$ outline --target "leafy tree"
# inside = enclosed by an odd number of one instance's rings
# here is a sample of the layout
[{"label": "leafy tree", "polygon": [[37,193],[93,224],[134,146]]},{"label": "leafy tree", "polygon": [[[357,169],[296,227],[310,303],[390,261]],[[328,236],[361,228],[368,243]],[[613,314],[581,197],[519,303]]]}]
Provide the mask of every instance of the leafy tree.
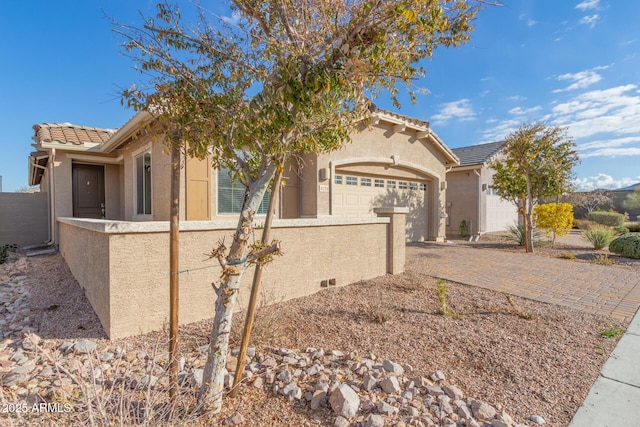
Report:
[{"label": "leafy tree", "polygon": [[137,110],[146,109],[155,115],[158,123],[165,124],[170,141],[181,145],[189,155],[204,158],[208,153],[215,168],[226,168],[246,189],[238,225],[229,248],[221,241],[211,254],[223,268],[217,291],[216,309],[199,403],[211,403],[211,410],[220,411],[223,387],[223,377],[233,310],[241,278],[250,264],[261,262],[280,251],[278,242],[249,244],[255,213],[277,170],[283,168],[291,156],[301,153],[323,153],[340,148],[369,114],[370,100],[387,91],[397,107],[399,87],[406,86],[413,100],[412,80],[425,73],[418,62],[430,57],[437,46],[456,46],[468,40],[473,18],[482,2],[470,0],[363,0],[322,2],[311,0],[231,0],[232,20],[221,18],[202,8],[197,9],[198,25],[190,25],[178,7],[165,2],[157,4],[157,17],[145,17],[141,28],[117,24],[117,32],[125,38],[124,49],[147,79],[145,88],[134,86],[124,91],[123,101]]},{"label": "leafy tree", "polygon": [[632,211],[630,210],[640,209],[640,191],[637,190],[632,193],[628,194],[625,199],[622,203],[623,208],[627,210]]},{"label": "leafy tree", "polygon": [[522,215],[525,234],[525,252],[533,252],[533,208],[541,198],[558,197],[571,189],[572,168],[579,162],[578,154],[575,149],[575,145],[566,133],[566,129],[561,127],[549,126],[543,121],[531,124],[525,124],[507,136],[502,149],[503,159],[498,158],[489,164],[497,171],[493,177],[493,186],[502,198],[518,204]]},{"label": "leafy tree", "polygon": [[608,192],[604,191],[593,191],[589,192],[573,192],[566,195],[561,198],[568,203],[570,203],[575,207],[585,209],[587,215],[596,210],[613,204],[613,200]]},{"label": "leafy tree", "polygon": [[541,229],[546,231],[548,237],[552,235],[552,246],[555,246],[556,236],[566,236],[572,228],[574,216],[573,215],[573,206],[568,203],[547,203],[534,206],[534,219],[537,226]]}]

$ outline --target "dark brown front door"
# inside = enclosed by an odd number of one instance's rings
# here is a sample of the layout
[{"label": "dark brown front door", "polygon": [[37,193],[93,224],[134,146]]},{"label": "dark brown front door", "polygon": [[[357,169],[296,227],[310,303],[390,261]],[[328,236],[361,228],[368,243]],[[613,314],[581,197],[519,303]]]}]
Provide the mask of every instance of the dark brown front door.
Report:
[{"label": "dark brown front door", "polygon": [[104,167],[95,165],[73,164],[72,167],[73,192],[73,216],[83,218],[104,218],[105,197],[104,194]]}]

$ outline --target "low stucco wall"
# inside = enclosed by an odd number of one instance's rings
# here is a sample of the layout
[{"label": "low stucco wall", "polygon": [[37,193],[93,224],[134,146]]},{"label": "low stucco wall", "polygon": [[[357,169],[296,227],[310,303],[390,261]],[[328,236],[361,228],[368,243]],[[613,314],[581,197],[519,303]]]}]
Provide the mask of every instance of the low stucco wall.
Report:
[{"label": "low stucco wall", "polygon": [[16,245],[20,247],[45,243],[48,239],[48,202],[47,193],[43,192],[37,192],[35,193],[0,193],[0,246],[9,245]]},{"label": "low stucco wall", "polygon": [[[160,329],[168,325],[169,305],[169,222],[149,222],[141,223],[61,218],[60,222],[60,251],[94,308],[110,338],[118,338]],[[264,271],[262,289],[272,303],[308,295],[320,291],[322,281],[335,279],[338,286],[383,275],[388,272],[389,257],[394,255],[388,244],[392,218],[313,219],[275,220],[273,226],[272,237],[281,241],[284,256],[276,258]],[[216,295],[210,283],[218,281],[221,270],[216,260],[209,260],[207,255],[221,238],[230,241],[235,230],[235,222],[194,222],[181,222],[180,241],[180,295],[179,316],[181,325],[213,317]],[[240,305],[247,306],[254,268],[250,268],[243,278],[239,300]],[[403,248],[405,239],[399,239]]]}]

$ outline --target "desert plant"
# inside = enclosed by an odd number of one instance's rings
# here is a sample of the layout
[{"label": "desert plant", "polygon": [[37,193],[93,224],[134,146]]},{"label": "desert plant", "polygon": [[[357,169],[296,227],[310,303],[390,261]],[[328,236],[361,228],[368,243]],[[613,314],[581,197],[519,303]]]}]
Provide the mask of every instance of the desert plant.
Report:
[{"label": "desert plant", "polygon": [[538,227],[546,232],[548,237],[552,237],[552,248],[555,244],[556,236],[563,236],[568,235],[573,223],[573,206],[568,203],[549,203],[545,204],[537,205],[534,208],[534,219]]},{"label": "desert plant", "polygon": [[448,290],[448,286],[444,280],[440,279],[437,283],[437,287],[436,292],[441,305],[439,312],[442,315],[456,319],[460,319],[461,316],[456,313],[448,307],[447,298]]},{"label": "desert plant", "polygon": [[[514,224],[507,228],[510,235],[508,238],[512,241],[517,242],[519,246],[525,246],[525,235],[524,226],[520,224]],[[536,244],[540,242],[541,236],[541,231],[537,229],[534,229],[533,234],[533,243]]]},{"label": "desert plant", "polygon": [[630,229],[624,226],[615,226],[614,229],[618,235],[624,235],[630,232]]},{"label": "desert plant", "polygon": [[392,318],[394,314],[394,306],[388,298],[384,298],[381,292],[378,292],[377,298],[372,299],[366,306],[363,311],[364,316],[370,321],[374,323],[383,324]]},{"label": "desert plant", "polygon": [[624,215],[616,212],[595,211],[588,214],[588,219],[599,224],[606,225],[611,227],[622,226],[624,225]]},{"label": "desert plant", "polygon": [[609,250],[614,253],[628,258],[640,259],[640,233],[629,233],[622,236],[618,237],[611,242],[609,246]]},{"label": "desert plant", "polygon": [[604,248],[608,246],[616,237],[616,233],[614,229],[608,226],[604,225],[598,225],[583,231],[582,236],[593,245],[594,249],[599,250]]},{"label": "desert plant", "polygon": [[616,337],[625,332],[624,331],[623,329],[618,327],[614,327],[609,329],[608,329],[601,332],[601,336],[607,338],[611,338]]},{"label": "desert plant", "polygon": [[593,263],[606,266],[609,266],[617,264],[614,260],[609,258],[608,254],[604,253],[606,254],[599,254],[595,256],[592,260]]},{"label": "desert plant", "polygon": [[469,232],[468,227],[466,220],[462,220],[460,223],[459,228],[459,234],[461,237],[465,237],[469,236]]},{"label": "desert plant", "polygon": [[517,316],[525,320],[530,320],[534,318],[533,314],[523,311],[515,302],[512,298],[511,295],[504,293],[505,296],[508,302],[515,312]]},{"label": "desert plant", "polygon": [[559,255],[559,258],[571,260],[575,260],[576,258],[576,256],[571,253],[567,252],[566,252]]},{"label": "desert plant", "polygon": [[0,247],[0,264],[2,264],[6,262],[8,258],[8,248],[5,244],[4,246]]}]

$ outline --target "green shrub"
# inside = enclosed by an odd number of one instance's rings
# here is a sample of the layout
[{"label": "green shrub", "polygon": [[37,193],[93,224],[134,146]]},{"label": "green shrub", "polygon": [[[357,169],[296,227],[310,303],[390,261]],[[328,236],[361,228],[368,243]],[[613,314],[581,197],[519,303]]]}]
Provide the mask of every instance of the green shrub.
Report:
[{"label": "green shrub", "polygon": [[624,224],[624,215],[616,212],[595,211],[588,214],[588,219],[594,222],[612,227],[623,226]]},{"label": "green shrub", "polygon": [[624,235],[617,238],[610,243],[609,248],[610,251],[619,255],[629,258],[640,259],[640,233],[629,233]]},{"label": "green shrub", "polygon": [[5,246],[0,247],[0,264],[1,264],[5,263],[8,258],[8,248],[5,244]]},{"label": "green shrub", "polygon": [[[525,239],[524,226],[520,224],[516,224],[508,227],[509,234],[510,232],[509,240],[516,242],[521,246],[525,246]],[[539,229],[534,228],[533,233],[533,241],[534,245],[540,242],[542,233]]]},{"label": "green shrub", "polygon": [[604,225],[597,225],[583,231],[582,236],[593,245],[594,248],[598,250],[604,248],[609,245],[616,236],[616,233],[614,229],[608,226]]},{"label": "green shrub", "polygon": [[624,235],[630,232],[630,229],[624,226],[615,226],[614,229],[618,235]]},{"label": "green shrub", "polygon": [[469,232],[468,227],[466,220],[462,220],[459,226],[459,234],[461,237],[465,237],[469,236]]}]

